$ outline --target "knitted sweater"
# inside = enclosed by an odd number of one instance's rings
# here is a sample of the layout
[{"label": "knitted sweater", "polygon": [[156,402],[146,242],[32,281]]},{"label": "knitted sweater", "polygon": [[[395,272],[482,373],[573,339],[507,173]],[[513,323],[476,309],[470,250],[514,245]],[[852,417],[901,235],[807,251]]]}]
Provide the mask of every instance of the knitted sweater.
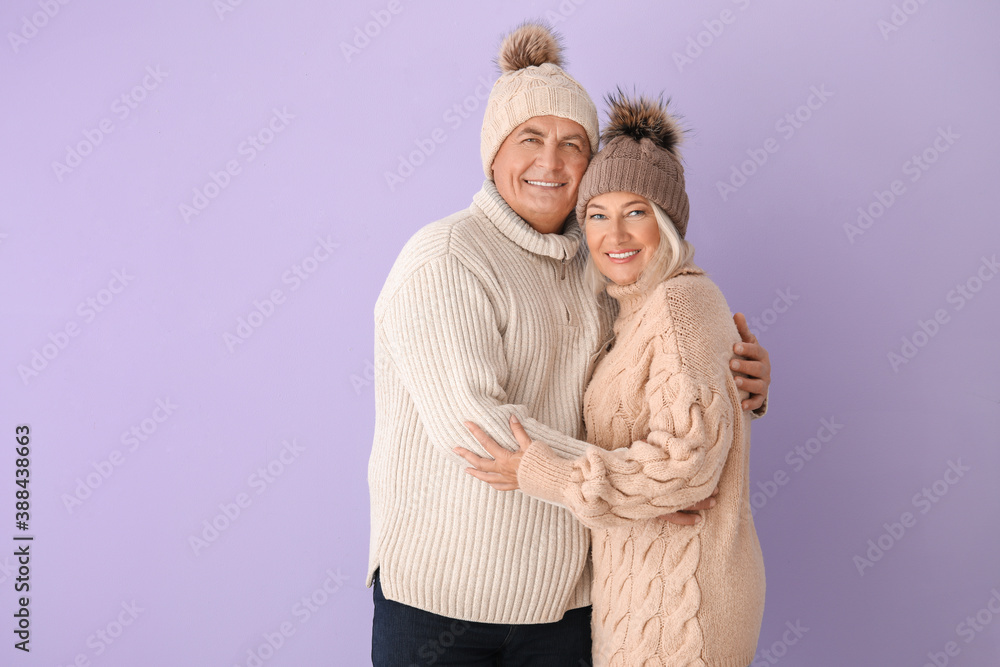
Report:
[{"label": "knitted sweater", "polygon": [[[753,661],[763,613],[765,583],[763,561],[750,510],[748,483],[750,415],[740,409],[741,395],[727,366],[738,335],[723,294],[701,270],[690,263],[681,274],[656,285],[609,286],[608,291],[620,303],[614,346],[601,361],[586,392],[584,408],[588,439],[594,445],[572,462],[558,455],[539,436],[525,451],[518,473],[519,488],[526,493],[570,508],[593,532],[593,628],[595,665],[706,665],[722,667],[745,667]],[[709,496],[718,484],[718,504],[696,526],[679,526],[654,518],[681,509]]]},{"label": "knitted sweater", "polygon": [[461,445],[486,455],[462,422],[474,421],[506,448],[517,447],[507,420],[512,413],[563,457],[579,457],[588,445],[583,439],[583,393],[602,347],[610,339],[614,308],[610,299],[601,307],[583,284],[582,232],[575,221],[568,222],[562,234],[540,234],[514,213],[488,180],[469,208],[421,229],[405,245],[389,274],[375,307],[375,382],[376,424],[368,474],[371,502],[371,535],[368,586],[377,567],[386,598],[448,617],[491,623],[539,623],[559,620],[567,610],[590,604],[590,532],[567,510],[522,494],[497,491],[464,472],[468,464],[451,450]]}]

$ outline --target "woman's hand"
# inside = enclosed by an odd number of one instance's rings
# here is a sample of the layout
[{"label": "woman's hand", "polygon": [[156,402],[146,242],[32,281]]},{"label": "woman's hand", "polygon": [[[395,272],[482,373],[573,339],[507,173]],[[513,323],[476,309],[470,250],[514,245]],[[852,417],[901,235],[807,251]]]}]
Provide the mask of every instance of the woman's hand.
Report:
[{"label": "woman's hand", "polygon": [[473,467],[465,469],[469,474],[489,484],[496,490],[507,491],[518,489],[517,473],[524,450],[532,441],[515,415],[511,415],[510,422],[511,429],[519,446],[517,450],[512,452],[499,445],[477,425],[471,422],[463,422],[482,446],[493,458],[491,459],[481,457],[466,448],[457,447],[453,450]]},{"label": "woman's hand", "polygon": [[742,401],[741,406],[744,410],[756,410],[762,406],[768,394],[771,367],[767,350],[759,344],[755,336],[750,332],[745,316],[741,313],[735,313],[734,319],[743,342],[734,345],[734,352],[742,358],[733,360],[729,363],[734,374],[737,387],[748,391],[750,395],[748,399]]}]

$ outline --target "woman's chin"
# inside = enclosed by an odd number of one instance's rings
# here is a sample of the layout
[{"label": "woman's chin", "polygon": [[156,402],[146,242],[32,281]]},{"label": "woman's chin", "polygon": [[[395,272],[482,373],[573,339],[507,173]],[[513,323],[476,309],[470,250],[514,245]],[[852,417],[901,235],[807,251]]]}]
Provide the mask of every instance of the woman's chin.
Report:
[{"label": "woman's chin", "polygon": [[[599,266],[597,267],[604,277],[619,286],[626,286],[634,284],[639,278],[644,267],[626,265],[622,266],[608,262],[604,267]],[[609,269],[606,271],[600,270],[603,268]]]},{"label": "woman's chin", "polygon": [[626,286],[634,284],[637,280],[637,277],[633,276],[626,277],[618,276],[605,276],[610,280],[619,286]]}]

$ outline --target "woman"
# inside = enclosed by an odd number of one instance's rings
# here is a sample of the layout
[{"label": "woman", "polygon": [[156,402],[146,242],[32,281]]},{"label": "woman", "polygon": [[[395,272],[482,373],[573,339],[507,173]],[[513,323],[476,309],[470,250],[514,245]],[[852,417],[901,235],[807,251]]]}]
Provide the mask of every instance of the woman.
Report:
[{"label": "woman", "polygon": [[[683,239],[688,221],[688,203],[677,148],[681,134],[664,106],[644,99],[629,100],[620,94],[611,100],[611,123],[602,136],[604,147],[594,158],[580,186],[578,210],[590,252],[590,274],[596,289],[605,289],[619,304],[613,347],[599,364],[586,391],[584,406],[589,448],[578,460],[561,459],[544,442],[532,441],[514,417],[510,423],[521,449],[511,454],[473,424],[466,424],[494,460],[490,461],[463,449],[455,450],[474,466],[469,473],[501,490],[516,490],[567,507],[593,531],[593,632],[595,665],[700,665],[744,667],[753,661],[763,612],[765,586],[763,560],[750,511],[748,480],[750,416],[741,409],[742,393],[729,370],[733,347],[740,339],[723,295],[705,273],[691,262],[694,249]],[[717,505],[693,525],[677,525],[656,519],[707,499],[718,485]]]}]

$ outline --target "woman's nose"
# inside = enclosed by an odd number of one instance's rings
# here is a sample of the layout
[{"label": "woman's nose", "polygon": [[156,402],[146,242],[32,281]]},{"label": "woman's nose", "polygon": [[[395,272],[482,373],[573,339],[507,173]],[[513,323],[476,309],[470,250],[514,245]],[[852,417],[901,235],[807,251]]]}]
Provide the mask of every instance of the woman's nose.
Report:
[{"label": "woman's nose", "polygon": [[608,237],[613,243],[620,244],[629,238],[629,234],[626,224],[620,219],[613,219],[608,233]]}]

